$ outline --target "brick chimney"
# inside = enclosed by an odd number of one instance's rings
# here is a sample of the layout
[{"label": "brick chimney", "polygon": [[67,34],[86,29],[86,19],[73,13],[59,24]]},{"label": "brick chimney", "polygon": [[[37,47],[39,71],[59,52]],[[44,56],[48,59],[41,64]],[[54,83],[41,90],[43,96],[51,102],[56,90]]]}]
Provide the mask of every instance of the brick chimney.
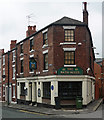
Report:
[{"label": "brick chimney", "polygon": [[83,12],[83,22],[87,24],[88,26],[88,15],[87,6],[87,2],[83,2],[84,7]]},{"label": "brick chimney", "polygon": [[34,33],[36,32],[36,25],[32,26],[28,26],[28,30],[26,32],[26,37],[28,37]]},{"label": "brick chimney", "polygon": [[10,49],[11,50],[16,47],[16,44],[17,40],[11,40]]}]

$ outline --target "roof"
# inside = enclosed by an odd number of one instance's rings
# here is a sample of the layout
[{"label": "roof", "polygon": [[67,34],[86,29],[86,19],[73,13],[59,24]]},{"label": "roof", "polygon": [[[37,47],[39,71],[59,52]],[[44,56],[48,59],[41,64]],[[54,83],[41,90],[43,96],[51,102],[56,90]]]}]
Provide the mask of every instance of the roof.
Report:
[{"label": "roof", "polygon": [[[65,16],[60,19],[50,24],[45,27],[34,33],[28,37],[27,37],[16,44],[16,45],[20,44],[20,43],[25,41],[37,34],[45,29],[46,29],[51,26],[54,25],[67,25],[76,26],[74,25],[79,26],[86,26],[88,28],[88,26],[88,25],[83,22],[76,20]],[[90,34],[89,28],[88,30]],[[12,51],[11,49],[9,52]],[[15,49],[17,48],[12,48]],[[6,54],[5,52],[4,54]],[[92,39],[92,38],[91,37],[91,39]]]},{"label": "roof", "polygon": [[66,25],[70,25],[68,24],[73,25],[88,25],[83,22],[70,18],[65,16],[65,17],[62,18],[58,20],[51,24],[58,25],[64,25],[62,24]]}]

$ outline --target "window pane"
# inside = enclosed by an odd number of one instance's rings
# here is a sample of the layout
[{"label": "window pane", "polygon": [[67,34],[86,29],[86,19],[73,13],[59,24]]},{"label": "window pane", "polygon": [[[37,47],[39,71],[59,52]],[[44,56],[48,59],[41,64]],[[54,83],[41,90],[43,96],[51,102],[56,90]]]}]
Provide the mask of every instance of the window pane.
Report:
[{"label": "window pane", "polygon": [[65,41],[74,41],[74,30],[65,30]]},{"label": "window pane", "polygon": [[75,64],[74,60],[75,62],[75,55],[74,54],[76,53],[72,52],[65,52],[64,55],[65,53],[64,62],[66,65],[71,65]]}]

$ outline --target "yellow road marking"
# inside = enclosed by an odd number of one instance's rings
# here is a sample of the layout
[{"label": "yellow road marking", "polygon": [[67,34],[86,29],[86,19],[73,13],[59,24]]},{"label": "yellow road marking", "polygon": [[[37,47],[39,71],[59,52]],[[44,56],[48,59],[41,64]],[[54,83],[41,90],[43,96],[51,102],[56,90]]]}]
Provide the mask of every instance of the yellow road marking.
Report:
[{"label": "yellow road marking", "polygon": [[44,115],[48,115],[46,114],[45,114],[33,112],[28,111],[24,110],[18,110],[21,112],[29,113],[33,114]]}]

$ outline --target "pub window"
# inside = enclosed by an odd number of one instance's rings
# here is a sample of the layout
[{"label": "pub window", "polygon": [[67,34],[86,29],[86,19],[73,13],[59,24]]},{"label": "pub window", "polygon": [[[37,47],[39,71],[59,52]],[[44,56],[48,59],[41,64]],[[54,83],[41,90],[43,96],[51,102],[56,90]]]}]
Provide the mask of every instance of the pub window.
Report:
[{"label": "pub window", "polygon": [[23,73],[23,60],[21,60],[21,73]]},{"label": "pub window", "polygon": [[60,98],[63,99],[76,99],[77,96],[82,96],[82,82],[59,82],[58,85],[59,83],[58,89],[58,93]]},{"label": "pub window", "polygon": [[71,42],[74,41],[74,30],[65,30],[65,41]]},{"label": "pub window", "polygon": [[43,98],[51,98],[51,82],[44,82],[43,85]]},{"label": "pub window", "polygon": [[20,47],[20,52],[23,53],[23,44],[21,44]]},{"label": "pub window", "polygon": [[45,54],[44,55],[44,70],[48,70],[48,53],[47,53]]},{"label": "pub window", "polygon": [[68,51],[64,52],[64,64],[67,65],[74,65],[75,63],[75,52],[73,51]]},{"label": "pub window", "polygon": [[30,51],[34,49],[33,46],[34,48],[34,40],[32,38],[30,41]]},{"label": "pub window", "polygon": [[43,35],[43,44],[48,45],[48,40],[47,33],[46,31]]}]

